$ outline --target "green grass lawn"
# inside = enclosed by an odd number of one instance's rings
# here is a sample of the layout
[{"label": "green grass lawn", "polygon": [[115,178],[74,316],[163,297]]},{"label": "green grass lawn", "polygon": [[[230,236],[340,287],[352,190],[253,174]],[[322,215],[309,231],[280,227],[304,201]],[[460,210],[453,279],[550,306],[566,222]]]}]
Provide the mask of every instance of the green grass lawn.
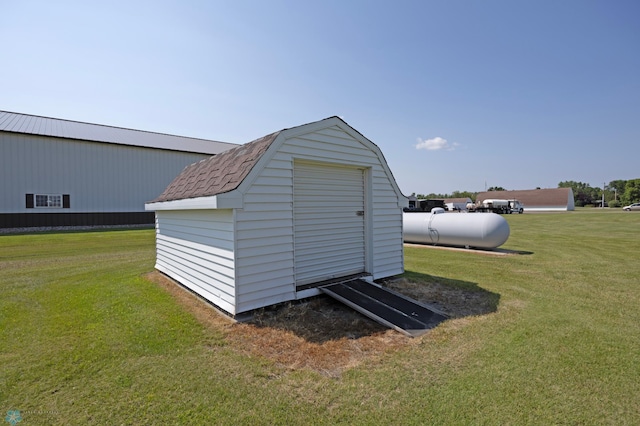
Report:
[{"label": "green grass lawn", "polygon": [[577,212],[507,215],[512,235],[503,247],[523,254],[501,256],[409,247],[405,251],[407,278],[489,291],[499,297],[497,312],[447,321],[411,344],[370,359],[335,378],[307,370],[287,370],[266,359],[241,354],[227,342],[224,332],[200,323],[162,288],[143,277],[154,265],[154,230],[0,235],[0,423],[9,410],[20,410],[23,424],[459,424],[585,424],[640,425],[640,213],[581,208]]}]

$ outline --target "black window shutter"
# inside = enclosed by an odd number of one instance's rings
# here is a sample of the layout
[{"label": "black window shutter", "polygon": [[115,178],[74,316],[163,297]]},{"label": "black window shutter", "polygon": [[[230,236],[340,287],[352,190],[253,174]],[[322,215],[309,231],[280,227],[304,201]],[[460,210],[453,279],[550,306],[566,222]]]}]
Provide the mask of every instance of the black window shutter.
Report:
[{"label": "black window shutter", "polygon": [[63,208],[70,208],[70,195],[68,194],[63,194]]},{"label": "black window shutter", "polygon": [[26,208],[34,208],[34,194],[26,194]]}]

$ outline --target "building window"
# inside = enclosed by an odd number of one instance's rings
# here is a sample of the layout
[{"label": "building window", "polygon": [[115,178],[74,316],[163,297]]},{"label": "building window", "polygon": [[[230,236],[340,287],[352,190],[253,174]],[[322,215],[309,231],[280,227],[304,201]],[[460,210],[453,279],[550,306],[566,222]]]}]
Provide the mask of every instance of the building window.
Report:
[{"label": "building window", "polygon": [[67,209],[70,208],[70,194],[64,194],[62,195],[58,194],[26,194],[26,208],[63,208]]},{"label": "building window", "polygon": [[62,195],[49,195],[35,194],[35,208],[62,208]]}]

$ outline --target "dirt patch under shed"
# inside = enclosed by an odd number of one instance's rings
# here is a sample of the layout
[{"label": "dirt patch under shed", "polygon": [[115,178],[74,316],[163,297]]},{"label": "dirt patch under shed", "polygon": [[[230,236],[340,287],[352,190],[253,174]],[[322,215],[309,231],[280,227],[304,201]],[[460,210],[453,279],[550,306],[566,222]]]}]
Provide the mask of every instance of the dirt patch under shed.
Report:
[{"label": "dirt patch under shed", "polygon": [[[251,319],[245,322],[236,322],[216,310],[208,303],[156,270],[145,277],[167,290],[179,304],[189,311],[202,323],[224,333],[226,339],[234,350],[249,356],[264,357],[288,369],[310,369],[328,376],[338,376],[347,369],[357,366],[366,359],[409,345],[416,340],[383,326],[348,307],[326,296],[319,296],[302,301],[290,302],[256,310]],[[386,281],[382,285],[434,307],[448,315],[452,319],[489,313],[496,310],[499,296],[473,285],[439,281],[436,276],[432,282],[415,282],[404,278]]]}]

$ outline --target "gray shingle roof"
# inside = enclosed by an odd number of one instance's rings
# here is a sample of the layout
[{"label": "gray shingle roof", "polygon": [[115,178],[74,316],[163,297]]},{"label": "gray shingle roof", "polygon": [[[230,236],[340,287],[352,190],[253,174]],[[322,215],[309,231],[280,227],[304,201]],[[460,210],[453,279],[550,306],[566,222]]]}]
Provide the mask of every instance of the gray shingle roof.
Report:
[{"label": "gray shingle roof", "polygon": [[237,146],[237,144],[143,131],[103,125],[80,122],[4,111],[0,111],[0,131],[90,141],[101,142],[187,152],[210,154],[217,154]]},{"label": "gray shingle roof", "polygon": [[238,146],[222,153],[187,166],[169,185],[160,196],[151,202],[161,202],[192,198],[212,196],[234,190],[246,177],[258,161],[281,132],[281,130],[255,140],[246,144]]}]

